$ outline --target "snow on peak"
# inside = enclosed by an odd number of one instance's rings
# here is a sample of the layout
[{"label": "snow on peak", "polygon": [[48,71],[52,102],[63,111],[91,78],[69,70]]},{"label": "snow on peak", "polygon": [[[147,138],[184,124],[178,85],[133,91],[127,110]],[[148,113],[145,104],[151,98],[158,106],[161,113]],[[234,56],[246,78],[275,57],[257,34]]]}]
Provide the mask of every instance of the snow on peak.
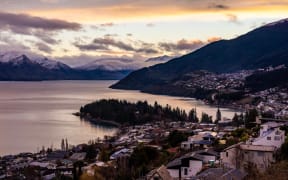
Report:
[{"label": "snow on peak", "polygon": [[64,69],[69,69],[70,67],[65,64],[62,63],[57,61],[51,60],[47,59],[49,58],[43,57],[36,57],[32,58],[32,61],[48,69],[57,69],[55,70]]},{"label": "snow on peak", "polygon": [[174,58],[176,57],[174,57],[165,55],[163,56],[155,57],[147,59],[145,62],[157,62],[155,63],[159,62],[157,63],[161,62],[164,63],[162,62],[166,62]]},{"label": "snow on peak", "polygon": [[270,23],[267,24],[263,27],[268,27],[277,25],[285,23],[288,23],[288,18],[286,19],[284,19]]},{"label": "snow on peak", "polygon": [[86,70],[106,70],[110,71],[121,70],[125,70],[138,69],[140,65],[140,64],[135,63],[132,59],[118,58],[105,58],[101,59],[98,59],[94,61],[88,63],[84,65],[77,67],[77,69]]},{"label": "snow on peak", "polygon": [[13,63],[14,65],[29,61],[33,63],[39,64],[41,66],[48,69],[57,69],[55,70],[64,69],[69,69],[70,67],[60,62],[52,60],[50,60],[47,58],[42,56],[36,55],[31,54],[26,56],[24,53],[13,51],[9,51],[11,52],[0,53],[0,62],[5,63]]}]

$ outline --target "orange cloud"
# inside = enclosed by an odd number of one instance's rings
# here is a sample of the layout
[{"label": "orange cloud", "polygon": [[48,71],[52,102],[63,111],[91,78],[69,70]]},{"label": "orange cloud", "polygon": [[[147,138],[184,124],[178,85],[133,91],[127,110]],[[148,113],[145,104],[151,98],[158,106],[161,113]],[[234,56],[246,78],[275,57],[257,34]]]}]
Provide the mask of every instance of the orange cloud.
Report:
[{"label": "orange cloud", "polygon": [[107,3],[103,5],[97,5],[97,1],[93,3],[89,6],[82,2],[81,5],[70,7],[69,5],[55,6],[55,8],[39,7],[31,9],[22,9],[21,11],[32,15],[51,18],[58,18],[60,17],[67,20],[87,23],[98,22],[105,22],[113,20],[113,22],[118,21],[135,20],[139,20],[139,19],[148,21],[151,18],[168,18],[202,13],[223,13],[227,14],[244,13],[288,13],[288,0],[284,0],[280,2],[275,0],[257,0],[225,1],[218,1],[221,3],[211,3],[211,1],[205,0],[200,1],[174,0],[161,0],[155,1],[143,0],[127,3],[128,1],[120,0],[110,4]]}]

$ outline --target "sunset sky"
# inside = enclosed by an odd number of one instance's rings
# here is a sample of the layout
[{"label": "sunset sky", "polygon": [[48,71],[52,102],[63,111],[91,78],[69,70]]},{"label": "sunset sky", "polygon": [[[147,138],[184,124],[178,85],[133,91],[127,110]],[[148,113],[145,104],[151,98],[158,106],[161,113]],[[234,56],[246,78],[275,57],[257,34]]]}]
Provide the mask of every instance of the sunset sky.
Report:
[{"label": "sunset sky", "polygon": [[136,61],[142,61],[147,58],[165,55],[178,56],[192,51],[208,43],[221,39],[229,39],[234,38],[264,24],[277,20],[288,18],[288,0],[172,0],[69,0],[0,0],[0,51],[22,51],[40,54],[62,61],[71,65],[83,64],[89,61],[105,57],[119,57],[132,59]]}]

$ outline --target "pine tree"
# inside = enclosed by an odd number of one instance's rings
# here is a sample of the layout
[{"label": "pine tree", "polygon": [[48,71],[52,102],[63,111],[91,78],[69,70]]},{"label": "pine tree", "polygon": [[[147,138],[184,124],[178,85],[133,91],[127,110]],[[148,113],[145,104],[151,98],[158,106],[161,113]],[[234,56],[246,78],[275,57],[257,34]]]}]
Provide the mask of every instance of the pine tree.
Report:
[{"label": "pine tree", "polygon": [[202,112],[201,123],[206,123],[207,124],[212,123],[212,116],[207,115],[209,114],[203,113]]},{"label": "pine tree", "polygon": [[68,141],[66,137],[65,142],[65,150],[68,151],[68,146],[69,148],[68,144]]},{"label": "pine tree", "polygon": [[61,141],[61,150],[65,150],[65,142],[63,138]]},{"label": "pine tree", "polygon": [[198,117],[197,116],[196,107],[195,109],[191,109],[189,112],[188,117],[188,121],[195,122],[193,123],[198,123],[199,121]]},{"label": "pine tree", "polygon": [[218,106],[218,110],[217,110],[215,123],[219,123],[217,122],[221,121],[222,118],[220,109]]}]

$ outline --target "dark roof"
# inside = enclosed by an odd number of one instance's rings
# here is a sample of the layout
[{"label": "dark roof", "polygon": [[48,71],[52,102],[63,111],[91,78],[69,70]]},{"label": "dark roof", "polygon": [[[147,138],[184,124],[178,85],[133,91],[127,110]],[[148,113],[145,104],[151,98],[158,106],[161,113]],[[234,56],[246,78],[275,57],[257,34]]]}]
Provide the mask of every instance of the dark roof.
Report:
[{"label": "dark roof", "polygon": [[211,149],[205,149],[203,150],[195,151],[196,154],[205,155],[210,155],[218,157],[220,156],[219,153]]},{"label": "dark roof", "polygon": [[207,140],[200,140],[198,141],[194,141],[194,144],[206,145],[210,145],[214,142]]},{"label": "dark roof", "polygon": [[205,138],[216,138],[212,135],[210,134],[206,134],[202,137]]},{"label": "dark roof", "polygon": [[169,162],[166,167],[169,169],[173,169],[178,168],[181,166],[181,157],[179,158],[177,158],[172,161]]},{"label": "dark roof", "polygon": [[189,162],[190,160],[194,160],[203,161],[203,157],[198,154],[197,154],[193,152],[192,153],[188,153],[180,157],[175,159],[167,164],[167,169],[178,169],[180,167],[187,167],[189,166]]},{"label": "dark roof", "polygon": [[197,180],[201,179],[210,180],[220,179],[221,176],[228,171],[228,169],[218,168],[210,168],[202,172],[196,176],[191,179],[192,180]]}]

